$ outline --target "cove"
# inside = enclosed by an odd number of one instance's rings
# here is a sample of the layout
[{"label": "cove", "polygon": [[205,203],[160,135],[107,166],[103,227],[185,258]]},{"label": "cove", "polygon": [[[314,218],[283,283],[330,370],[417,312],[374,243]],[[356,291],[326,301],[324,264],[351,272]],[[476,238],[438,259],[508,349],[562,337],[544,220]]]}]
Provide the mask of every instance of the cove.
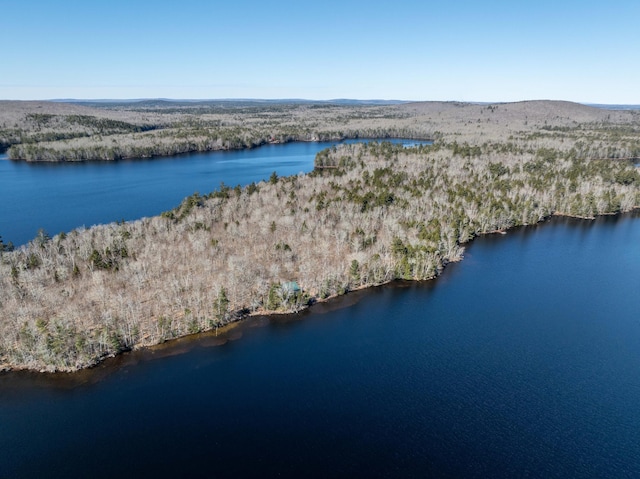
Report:
[{"label": "cove", "polygon": [[218,339],[211,335],[179,341],[167,348],[127,354],[77,376],[12,373],[0,374],[0,477],[111,477],[118,475],[169,477],[580,477],[616,478],[640,476],[640,281],[640,217],[636,214],[585,221],[557,217],[545,224],[477,238],[467,249],[463,262],[449,265],[439,279],[425,283],[398,283],[346,295],[333,302],[317,305],[299,316],[252,318]]},{"label": "cove", "polygon": [[[176,156],[106,162],[29,163],[20,161],[9,161],[6,154],[0,154],[0,233],[5,243],[10,241],[19,246],[34,238],[41,227],[52,236],[62,231],[67,232],[78,227],[153,216],[175,207],[187,196],[195,192],[207,193],[219,187],[221,182],[231,186],[243,185],[268,179],[273,170],[281,177],[312,171],[316,153],[340,142],[295,142],[269,145],[247,150],[217,151]],[[390,139],[385,140],[409,145],[427,143],[413,140]]]}]

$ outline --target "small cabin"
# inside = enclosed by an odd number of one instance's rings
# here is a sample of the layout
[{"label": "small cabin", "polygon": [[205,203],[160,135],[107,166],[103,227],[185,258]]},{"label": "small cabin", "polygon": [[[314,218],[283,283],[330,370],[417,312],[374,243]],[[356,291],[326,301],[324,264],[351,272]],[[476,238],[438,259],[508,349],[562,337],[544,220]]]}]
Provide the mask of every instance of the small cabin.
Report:
[{"label": "small cabin", "polygon": [[301,292],[301,288],[300,287],[296,281],[290,281],[288,282],[283,282],[281,285],[283,290],[288,292],[290,294],[295,294]]}]

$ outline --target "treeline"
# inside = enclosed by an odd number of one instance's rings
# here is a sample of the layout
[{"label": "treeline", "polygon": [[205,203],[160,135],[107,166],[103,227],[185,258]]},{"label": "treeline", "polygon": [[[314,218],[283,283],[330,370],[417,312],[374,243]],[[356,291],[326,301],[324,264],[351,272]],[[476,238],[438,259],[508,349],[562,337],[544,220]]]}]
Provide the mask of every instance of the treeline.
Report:
[{"label": "treeline", "polygon": [[293,141],[335,141],[350,138],[389,138],[400,137],[412,139],[430,139],[426,133],[404,128],[345,128],[337,130],[315,129],[296,126],[245,128],[237,126],[208,128],[203,126],[190,128],[173,128],[136,135],[91,136],[83,134],[74,134],[63,142],[28,142],[11,146],[8,151],[9,159],[19,160],[59,162],[68,161],[103,160],[108,161],[130,158],[145,158],[176,155],[184,153],[243,149],[252,148],[269,143],[285,143]]},{"label": "treeline", "polygon": [[0,129],[0,152],[6,151],[12,145],[20,143],[22,137],[22,133],[20,130],[12,129]]},{"label": "treeline", "polygon": [[231,103],[227,102],[198,104],[155,102],[112,105],[107,104],[92,108],[61,104],[0,102],[0,148],[14,145],[9,151],[10,158],[31,161],[117,160],[123,158],[164,156],[221,149],[241,149],[272,142],[341,140],[347,138],[384,138],[395,137],[436,140],[445,144],[458,144],[462,154],[486,154],[489,147],[527,152],[543,149],[566,152],[573,149],[577,158],[636,158],[640,152],[639,128],[640,111],[608,111],[571,103],[546,101],[491,105],[433,102],[397,105],[367,106],[317,104]]},{"label": "treeline", "polygon": [[[29,145],[28,151],[33,152],[38,150],[37,145],[60,142],[63,146],[65,141],[81,138],[98,138],[104,136],[143,132],[157,129],[160,125],[150,124],[137,124],[106,118],[95,117],[90,115],[58,115],[43,113],[27,113],[20,127],[17,123],[14,128],[0,128],[0,148],[8,148],[10,159],[23,159],[18,156],[21,152],[21,146]],[[17,150],[10,149],[12,145],[16,146]]]},{"label": "treeline", "polygon": [[274,173],[269,180],[241,188],[225,186],[209,194],[194,194],[160,217],[83,229],[51,237],[43,231],[25,247],[0,251],[0,359],[6,367],[46,370],[72,370],[85,367],[117,352],[213,329],[252,312],[295,311],[319,300],[357,288],[384,283],[397,278],[423,280],[436,277],[448,262],[462,259],[464,244],[477,235],[535,222],[557,213],[583,217],[628,211],[640,205],[640,174],[631,161],[587,160],[559,151],[502,151],[496,147],[478,150],[441,142],[437,145],[408,148],[393,144],[344,145],[318,153],[312,174],[280,178]]},{"label": "treeline", "polygon": [[250,148],[267,143],[284,143],[292,141],[325,141],[352,138],[382,138],[397,137],[421,139],[432,139],[429,127],[412,119],[412,115],[399,110],[393,105],[335,105],[306,103],[208,102],[201,104],[166,102],[150,102],[115,104],[96,104],[91,107],[58,103],[0,102],[0,148],[7,148],[10,159],[32,161],[74,161],[97,160],[111,161],[125,158],[169,156],[192,152]]}]

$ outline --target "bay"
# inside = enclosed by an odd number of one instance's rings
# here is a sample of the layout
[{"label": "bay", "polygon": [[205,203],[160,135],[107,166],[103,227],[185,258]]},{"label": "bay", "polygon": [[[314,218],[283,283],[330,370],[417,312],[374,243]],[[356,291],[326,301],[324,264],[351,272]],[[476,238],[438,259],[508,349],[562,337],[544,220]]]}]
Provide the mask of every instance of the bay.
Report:
[{"label": "bay", "polygon": [[[339,142],[297,142],[284,144],[272,144],[249,150],[219,151],[158,158],[114,161],[43,163],[31,163],[7,160],[7,154],[0,155],[0,233],[5,243],[10,241],[17,245],[24,244],[35,237],[40,228],[52,235],[81,227],[158,215],[179,205],[183,198],[196,192],[206,194],[219,187],[222,181],[228,186],[243,185],[268,179],[273,170],[282,177],[311,171],[316,153]],[[406,144],[427,143],[410,140],[393,139],[388,141]],[[350,143],[358,140],[346,140]]]},{"label": "bay", "polygon": [[547,224],[477,238],[469,247],[462,262],[449,265],[439,280],[423,283],[399,283],[350,294],[296,316],[250,319],[222,336],[204,335],[179,341],[162,348],[131,353],[77,375],[0,374],[0,477],[112,477],[118,475],[173,477],[483,477],[607,478],[640,477],[640,294],[640,218],[636,214],[585,221],[557,217]]}]

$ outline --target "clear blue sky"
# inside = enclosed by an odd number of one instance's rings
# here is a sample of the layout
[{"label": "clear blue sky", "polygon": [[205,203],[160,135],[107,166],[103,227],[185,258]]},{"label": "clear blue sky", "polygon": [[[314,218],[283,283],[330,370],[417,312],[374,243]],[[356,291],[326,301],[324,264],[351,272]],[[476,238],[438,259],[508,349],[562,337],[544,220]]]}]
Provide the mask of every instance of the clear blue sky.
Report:
[{"label": "clear blue sky", "polygon": [[338,98],[423,100],[512,101],[531,99],[560,99],[583,102],[640,104],[640,0],[438,1],[273,1],[235,0],[231,1],[63,0],[1,0],[0,5],[0,99],[105,98],[289,98],[327,99]]}]

